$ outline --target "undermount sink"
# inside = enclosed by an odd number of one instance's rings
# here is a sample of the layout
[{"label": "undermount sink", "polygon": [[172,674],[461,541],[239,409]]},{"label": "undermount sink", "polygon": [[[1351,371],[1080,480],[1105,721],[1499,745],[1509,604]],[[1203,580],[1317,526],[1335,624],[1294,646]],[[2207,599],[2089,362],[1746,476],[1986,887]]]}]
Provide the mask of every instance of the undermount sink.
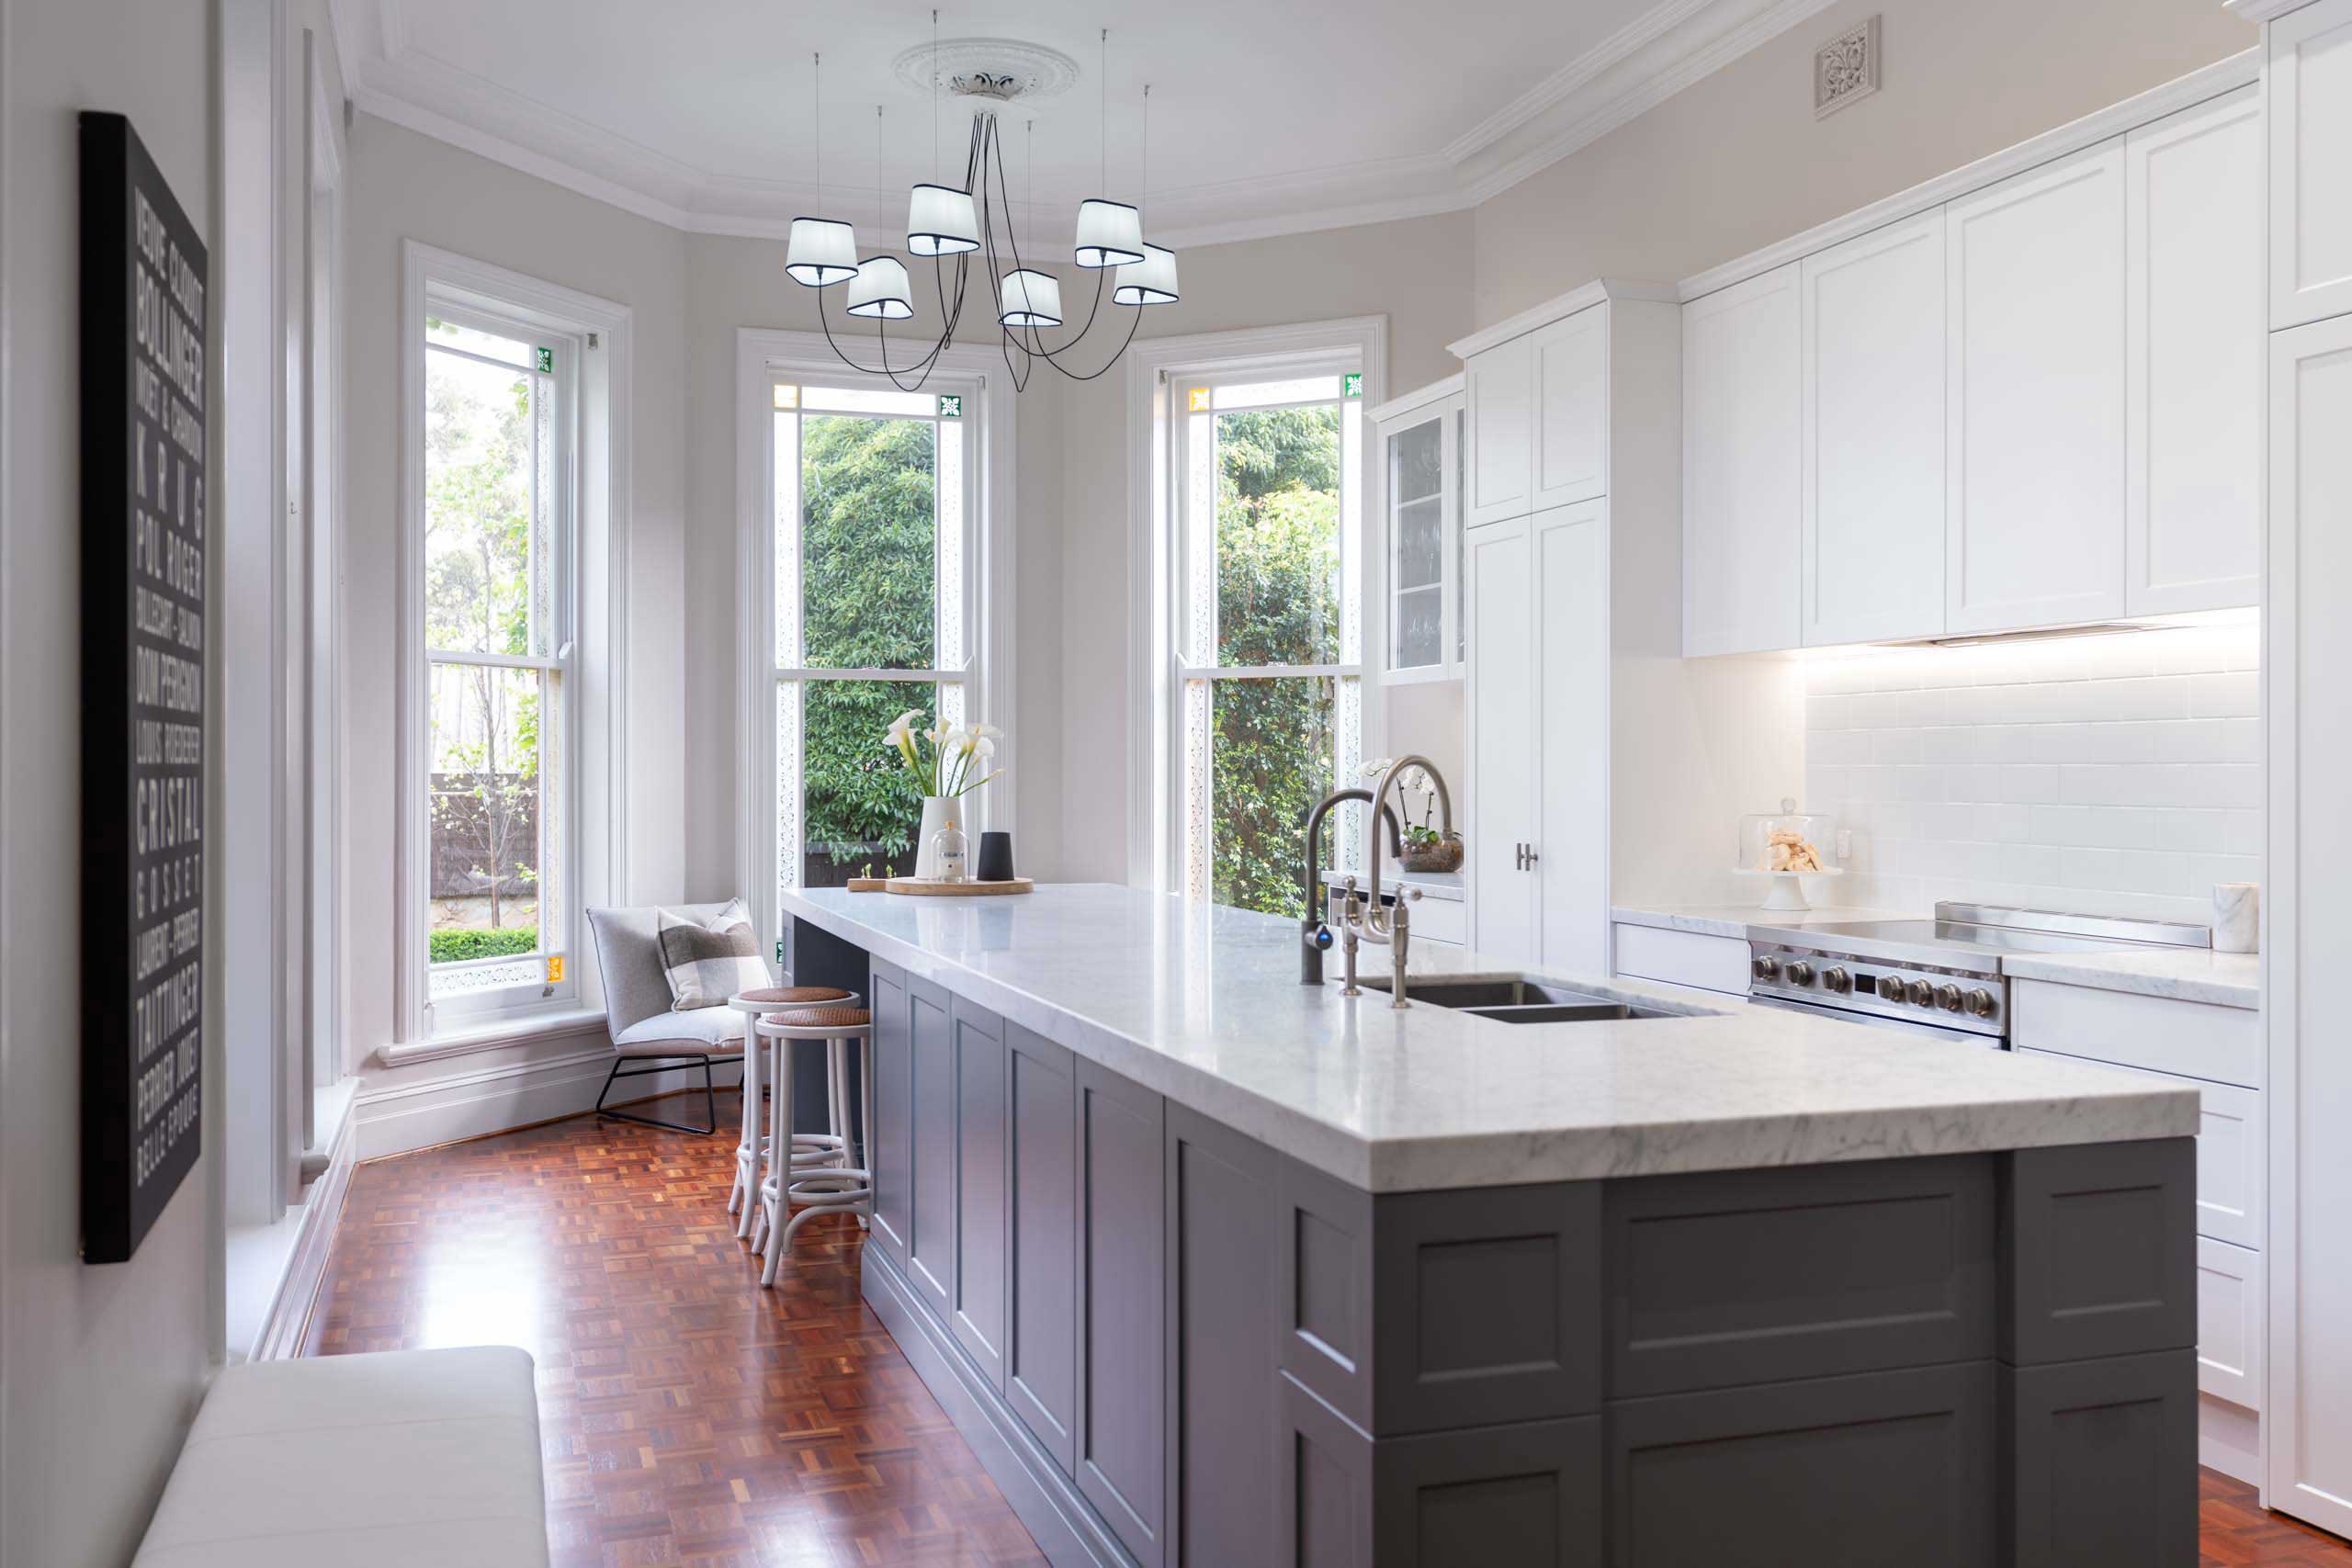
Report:
[{"label": "undermount sink", "polygon": [[1649,1019],[1677,1016],[1669,1012],[1583,992],[1544,981],[1521,977],[1514,979],[1408,981],[1407,997],[1411,1000],[1509,1023],[1547,1023]]}]

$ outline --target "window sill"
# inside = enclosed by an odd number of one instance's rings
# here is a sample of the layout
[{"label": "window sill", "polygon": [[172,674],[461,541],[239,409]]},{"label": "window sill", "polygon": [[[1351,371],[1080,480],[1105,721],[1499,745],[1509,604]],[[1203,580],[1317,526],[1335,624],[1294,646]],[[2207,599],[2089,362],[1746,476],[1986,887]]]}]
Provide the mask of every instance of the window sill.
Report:
[{"label": "window sill", "polygon": [[606,1016],[602,1010],[568,1004],[562,1008],[520,1017],[509,1017],[438,1033],[424,1041],[390,1043],[378,1048],[377,1058],[385,1067],[397,1067],[424,1062],[507,1048],[551,1039],[606,1035]]}]

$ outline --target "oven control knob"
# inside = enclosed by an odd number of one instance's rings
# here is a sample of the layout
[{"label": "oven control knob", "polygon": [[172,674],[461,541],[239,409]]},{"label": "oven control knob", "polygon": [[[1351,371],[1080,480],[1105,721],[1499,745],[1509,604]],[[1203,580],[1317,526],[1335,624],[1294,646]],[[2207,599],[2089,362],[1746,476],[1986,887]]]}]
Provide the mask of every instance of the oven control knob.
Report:
[{"label": "oven control knob", "polygon": [[1947,983],[1937,987],[1936,1000],[1946,1011],[1959,1012],[1963,1006],[1962,994],[1956,985]]},{"label": "oven control knob", "polygon": [[1812,984],[1815,973],[1812,964],[1803,960],[1791,962],[1787,968],[1787,976],[1790,982],[1798,986],[1808,986]]},{"label": "oven control knob", "polygon": [[1768,980],[1777,977],[1781,967],[1779,960],[1773,956],[1767,954],[1755,957],[1751,969],[1757,977]]},{"label": "oven control knob", "polygon": [[1901,1001],[1905,994],[1905,983],[1897,976],[1889,975],[1880,976],[1877,982],[1877,994],[1881,998],[1890,1001]]},{"label": "oven control knob", "polygon": [[1933,993],[1931,986],[1927,981],[1916,979],[1908,982],[1906,988],[1907,999],[1915,1006],[1926,1007],[1933,1005]]},{"label": "oven control knob", "polygon": [[1964,998],[1966,1010],[1973,1016],[1983,1018],[1990,1017],[1996,1010],[1996,998],[1988,990],[1980,987],[1971,990]]},{"label": "oven control knob", "polygon": [[1823,973],[1822,981],[1824,987],[1835,993],[1843,994],[1849,993],[1853,986],[1849,972],[1842,967],[1833,966]]}]

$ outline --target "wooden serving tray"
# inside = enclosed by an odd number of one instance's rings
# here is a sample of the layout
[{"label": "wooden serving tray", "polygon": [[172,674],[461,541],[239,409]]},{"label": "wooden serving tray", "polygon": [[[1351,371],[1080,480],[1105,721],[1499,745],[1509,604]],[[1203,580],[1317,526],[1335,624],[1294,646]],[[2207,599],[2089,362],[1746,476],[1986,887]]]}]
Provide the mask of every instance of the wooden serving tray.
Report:
[{"label": "wooden serving tray", "polygon": [[893,877],[887,880],[885,890],[892,894],[935,897],[979,897],[1023,894],[1034,891],[1035,885],[1032,879],[1018,877],[1003,881],[951,883],[910,877]]}]

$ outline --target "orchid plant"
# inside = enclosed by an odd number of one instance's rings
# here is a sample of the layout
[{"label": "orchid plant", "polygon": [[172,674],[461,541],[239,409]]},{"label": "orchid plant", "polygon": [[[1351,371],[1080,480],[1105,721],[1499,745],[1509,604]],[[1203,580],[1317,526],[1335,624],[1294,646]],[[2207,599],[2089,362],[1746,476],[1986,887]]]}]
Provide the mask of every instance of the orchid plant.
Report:
[{"label": "orchid plant", "polygon": [[[1399,802],[1404,818],[1404,842],[1415,849],[1432,847],[1443,841],[1445,836],[1430,824],[1437,809],[1434,784],[1424,770],[1416,764],[1398,778]],[[1382,758],[1364,762],[1361,773],[1376,791],[1379,780],[1395,763],[1395,759]],[[1419,796],[1419,820],[1414,820],[1415,802],[1405,796]]]},{"label": "orchid plant", "polygon": [[883,744],[898,751],[919,791],[927,797],[956,798],[997,777],[1003,770],[989,768],[1001,730],[981,722],[961,727],[943,718],[926,728],[918,728],[921,710],[910,709],[900,714],[887,729]]}]

